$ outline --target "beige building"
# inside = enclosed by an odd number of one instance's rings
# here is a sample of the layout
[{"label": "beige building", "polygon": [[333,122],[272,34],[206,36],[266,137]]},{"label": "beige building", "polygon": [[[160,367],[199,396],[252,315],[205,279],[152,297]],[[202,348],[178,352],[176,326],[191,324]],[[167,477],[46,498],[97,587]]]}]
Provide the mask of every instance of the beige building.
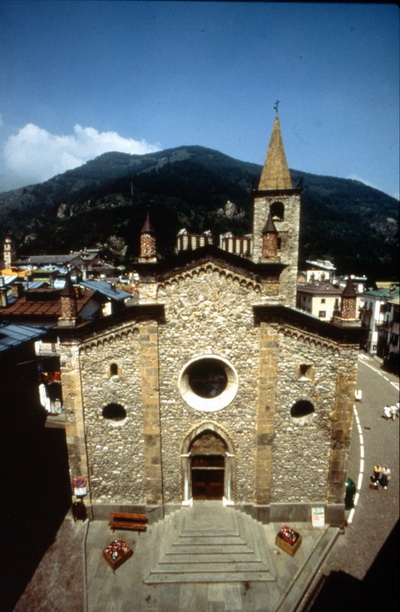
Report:
[{"label": "beige building", "polygon": [[197,499],[215,499],[226,505],[235,505],[263,521],[309,520],[312,506],[324,506],[328,523],[342,524],[360,330],[345,324],[351,310],[344,310],[334,326],[295,309],[301,189],[293,187],[285,156],[278,113],[254,202],[253,228],[250,242],[238,241],[241,250],[219,248],[200,239],[195,243],[181,232],[177,253],[168,260],[157,260],[156,235],[148,218],[142,228],[140,256],[131,276],[138,299],[114,315],[83,325],[73,307],[73,296],[65,294],[63,316],[54,332],[61,361],[61,375],[71,478],[82,476],[88,480],[87,505],[93,517],[105,517],[112,508],[141,511],[161,517],[166,510],[194,503]]}]

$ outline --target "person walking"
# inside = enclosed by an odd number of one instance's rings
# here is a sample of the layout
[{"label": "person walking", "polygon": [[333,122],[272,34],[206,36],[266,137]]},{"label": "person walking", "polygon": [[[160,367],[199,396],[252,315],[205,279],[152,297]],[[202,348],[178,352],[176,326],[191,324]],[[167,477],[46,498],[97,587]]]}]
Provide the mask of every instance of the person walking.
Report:
[{"label": "person walking", "polygon": [[392,415],[391,408],[388,404],[384,407],[383,412],[383,418],[387,419],[387,420],[392,418]]},{"label": "person walking", "polygon": [[382,467],[381,475],[379,481],[380,485],[386,490],[389,483],[391,471],[390,470],[387,466]]},{"label": "person walking", "polygon": [[373,467],[373,476],[370,477],[371,483],[370,487],[376,489],[378,489],[378,484],[381,477],[382,469],[382,467],[378,464]]}]

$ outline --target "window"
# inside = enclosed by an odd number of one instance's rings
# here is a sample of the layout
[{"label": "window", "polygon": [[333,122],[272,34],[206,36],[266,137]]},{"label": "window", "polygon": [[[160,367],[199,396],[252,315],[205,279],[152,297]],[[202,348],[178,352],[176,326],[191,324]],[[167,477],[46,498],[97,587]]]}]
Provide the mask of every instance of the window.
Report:
[{"label": "window", "polygon": [[271,204],[270,209],[271,216],[274,222],[275,221],[283,221],[284,219],[284,206],[282,202],[280,202],[276,201]]},{"label": "window", "polygon": [[298,366],[297,375],[298,380],[302,381],[313,380],[314,376],[314,366],[311,364],[307,363],[303,363]]},{"label": "window", "polygon": [[238,386],[238,380],[236,372],[232,365],[226,360],[220,357],[210,356],[194,359],[185,366],[179,375],[178,384],[181,395],[188,405],[198,410],[207,411],[214,411],[222,409],[232,402],[237,392]]},{"label": "window", "polygon": [[301,400],[293,404],[290,411],[292,417],[296,419],[308,417],[314,413],[314,408],[313,404],[309,401],[305,400]]},{"label": "window", "polygon": [[125,408],[119,404],[115,403],[111,403],[107,405],[102,409],[102,414],[104,418],[111,421],[118,422],[122,421],[127,418],[127,414]]},{"label": "window", "polygon": [[327,299],[323,298],[321,300],[321,304],[325,304],[326,300]]},{"label": "window", "polygon": [[325,318],[326,316],[326,311],[319,311],[318,317],[321,318]]},{"label": "window", "polygon": [[189,368],[188,374],[189,376],[189,384],[193,392],[203,398],[211,398],[219,396],[225,389],[227,384],[227,378],[223,364],[214,359],[203,359],[192,364]]},{"label": "window", "polygon": [[118,374],[118,365],[116,363],[112,363],[110,366],[110,376],[117,376]]}]

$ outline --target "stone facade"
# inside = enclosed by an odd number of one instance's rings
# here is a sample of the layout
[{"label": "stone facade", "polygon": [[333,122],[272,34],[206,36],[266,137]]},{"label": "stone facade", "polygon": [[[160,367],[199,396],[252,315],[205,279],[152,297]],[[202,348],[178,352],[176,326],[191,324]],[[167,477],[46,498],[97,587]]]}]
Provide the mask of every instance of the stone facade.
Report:
[{"label": "stone facade", "polygon": [[[209,245],[176,254],[169,262],[138,262],[133,274],[139,302],[108,318],[74,328],[58,327],[71,479],[81,474],[89,479],[89,493],[86,502],[95,517],[105,516],[111,508],[164,510],[202,498],[220,499],[224,504],[236,504],[263,520],[310,520],[310,505],[324,505],[329,521],[338,524],[343,520],[343,504],[356,377],[358,330],[334,326],[294,310],[297,272],[300,191],[287,186],[287,172],[279,189],[255,192],[252,260]],[[262,257],[262,231],[270,214],[279,236],[277,257]]]}]

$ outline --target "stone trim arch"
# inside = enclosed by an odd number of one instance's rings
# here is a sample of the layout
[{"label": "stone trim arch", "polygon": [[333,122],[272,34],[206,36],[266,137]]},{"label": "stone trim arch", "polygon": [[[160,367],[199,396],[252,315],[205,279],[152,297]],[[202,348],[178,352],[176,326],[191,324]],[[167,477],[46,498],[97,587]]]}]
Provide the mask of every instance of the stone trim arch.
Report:
[{"label": "stone trim arch", "polygon": [[192,484],[191,473],[191,456],[190,447],[194,440],[204,432],[211,431],[218,435],[224,442],[228,449],[225,455],[225,469],[224,488],[223,505],[234,505],[234,493],[236,488],[235,451],[233,442],[226,430],[215,422],[211,421],[204,421],[189,430],[183,440],[181,448],[181,472],[182,494],[182,505],[192,505],[193,501],[191,488]]},{"label": "stone trim arch", "polygon": [[327,350],[334,354],[340,354],[340,349],[337,344],[332,341],[327,340],[323,340],[317,336],[311,334],[294,328],[290,328],[285,325],[280,325],[279,330],[283,335],[283,336],[292,338],[305,344],[309,344],[319,348]]},{"label": "stone trim arch", "polygon": [[166,277],[158,284],[158,290],[166,290],[171,287],[180,283],[183,283],[201,274],[213,274],[236,283],[240,286],[256,291],[261,291],[261,286],[259,282],[236,272],[222,268],[216,264],[209,262],[204,264],[199,265],[194,268],[184,271],[173,276]]}]

